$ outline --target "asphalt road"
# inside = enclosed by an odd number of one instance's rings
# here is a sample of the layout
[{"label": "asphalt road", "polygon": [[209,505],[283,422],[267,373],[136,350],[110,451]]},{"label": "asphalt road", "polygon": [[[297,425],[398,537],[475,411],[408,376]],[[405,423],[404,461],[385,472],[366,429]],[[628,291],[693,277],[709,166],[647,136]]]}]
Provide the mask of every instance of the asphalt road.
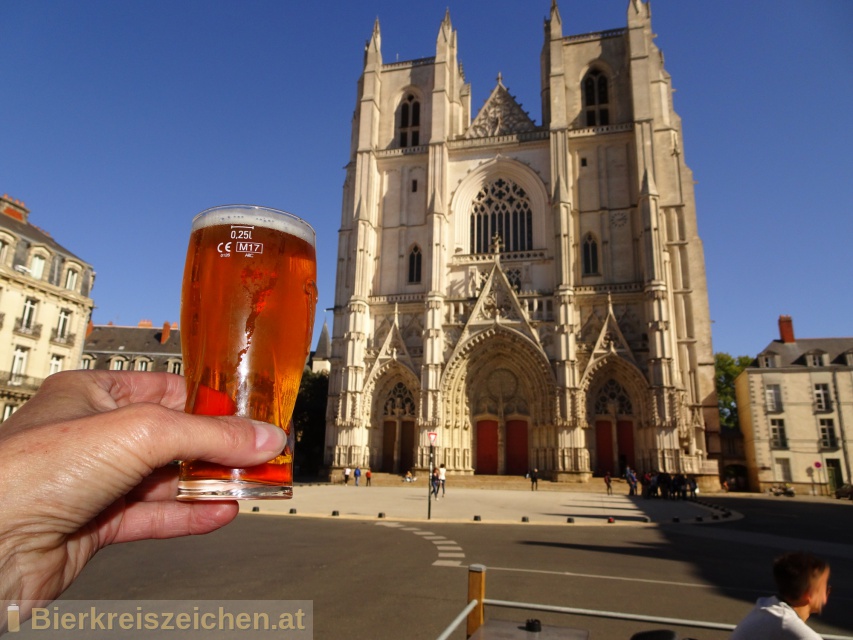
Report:
[{"label": "asphalt road", "polygon": [[[853,504],[820,500],[725,496],[710,499],[742,513],[743,519],[715,523],[621,526],[534,525],[357,520],[242,514],[234,524],[209,536],[163,541],[148,541],[107,548],[100,553],[66,594],[65,599],[255,599],[314,600],[315,639],[435,639],[467,602],[467,565],[478,562],[487,566],[487,598],[736,624],[757,597],[772,593],[771,559],[785,549],[806,548],[826,556],[832,564],[832,596],[823,617],[810,621],[818,632],[853,636]],[[486,617],[520,621],[535,617],[548,624],[589,629],[593,639],[626,639],[639,630],[674,626],[488,607]],[[702,640],[723,640],[729,632],[681,628],[680,634]],[[464,629],[452,637],[464,639]]]}]

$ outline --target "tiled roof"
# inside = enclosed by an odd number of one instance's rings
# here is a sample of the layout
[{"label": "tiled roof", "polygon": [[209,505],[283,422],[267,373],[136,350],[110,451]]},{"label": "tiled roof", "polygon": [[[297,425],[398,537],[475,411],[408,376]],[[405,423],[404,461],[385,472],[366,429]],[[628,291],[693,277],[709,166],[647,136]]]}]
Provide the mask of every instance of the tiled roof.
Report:
[{"label": "tiled roof", "polygon": [[[848,338],[821,338],[799,339],[793,342],[786,343],[779,340],[775,340],[768,344],[758,355],[774,354],[779,357],[779,366],[784,367],[801,365],[806,366],[805,358],[806,354],[819,353],[827,354],[826,362],[830,365],[846,365],[846,353],[853,351],[853,337]],[[758,366],[757,359],[750,366]]]},{"label": "tiled roof", "polygon": [[180,330],[172,328],[165,344],[160,344],[163,331],[163,327],[127,327],[108,325],[97,325],[87,337],[84,346],[84,353],[114,353],[154,355],[181,355]]}]

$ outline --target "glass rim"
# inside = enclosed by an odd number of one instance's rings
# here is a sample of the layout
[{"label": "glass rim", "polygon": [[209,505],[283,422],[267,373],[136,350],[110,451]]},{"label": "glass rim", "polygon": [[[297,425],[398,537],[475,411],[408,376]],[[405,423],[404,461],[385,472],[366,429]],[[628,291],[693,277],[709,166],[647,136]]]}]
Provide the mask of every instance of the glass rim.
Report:
[{"label": "glass rim", "polygon": [[310,233],[310,238],[303,238],[314,246],[316,243],[316,232],[311,224],[302,218],[287,211],[261,205],[241,204],[228,204],[210,207],[200,212],[193,217],[191,226],[194,230],[198,221],[207,216],[228,211],[246,215],[267,215],[274,219],[276,218],[284,219],[285,223],[294,224]]}]

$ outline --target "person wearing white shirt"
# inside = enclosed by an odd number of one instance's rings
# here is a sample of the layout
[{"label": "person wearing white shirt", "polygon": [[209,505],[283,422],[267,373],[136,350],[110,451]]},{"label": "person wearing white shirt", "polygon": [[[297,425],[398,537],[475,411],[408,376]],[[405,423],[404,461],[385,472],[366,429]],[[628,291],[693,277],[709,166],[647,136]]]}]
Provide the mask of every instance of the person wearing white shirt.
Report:
[{"label": "person wearing white shirt", "polygon": [[811,614],[820,614],[826,604],[831,588],[829,584],[830,569],[828,563],[808,553],[802,552],[789,552],[774,561],[773,572],[779,595],[759,599],[754,607],[735,629],[729,640],[746,640],[762,638],[777,640],[821,640],[821,636],[805,624]]}]

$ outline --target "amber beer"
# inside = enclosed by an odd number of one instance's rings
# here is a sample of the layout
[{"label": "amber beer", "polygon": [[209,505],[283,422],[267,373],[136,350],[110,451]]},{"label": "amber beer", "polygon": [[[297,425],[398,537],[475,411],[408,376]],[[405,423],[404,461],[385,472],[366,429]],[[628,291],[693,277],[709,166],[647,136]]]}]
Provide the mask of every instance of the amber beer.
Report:
[{"label": "amber beer", "polygon": [[278,425],[287,432],[287,445],[278,457],[264,464],[240,470],[200,461],[182,461],[178,496],[181,500],[291,498],[294,436],[290,422],[311,340],[316,300],[316,265],[313,229],[303,220],[284,212],[252,206],[222,206],[202,212],[193,221],[183,280],[181,312],[181,336],[187,391],[186,412],[204,415],[239,415]]}]

